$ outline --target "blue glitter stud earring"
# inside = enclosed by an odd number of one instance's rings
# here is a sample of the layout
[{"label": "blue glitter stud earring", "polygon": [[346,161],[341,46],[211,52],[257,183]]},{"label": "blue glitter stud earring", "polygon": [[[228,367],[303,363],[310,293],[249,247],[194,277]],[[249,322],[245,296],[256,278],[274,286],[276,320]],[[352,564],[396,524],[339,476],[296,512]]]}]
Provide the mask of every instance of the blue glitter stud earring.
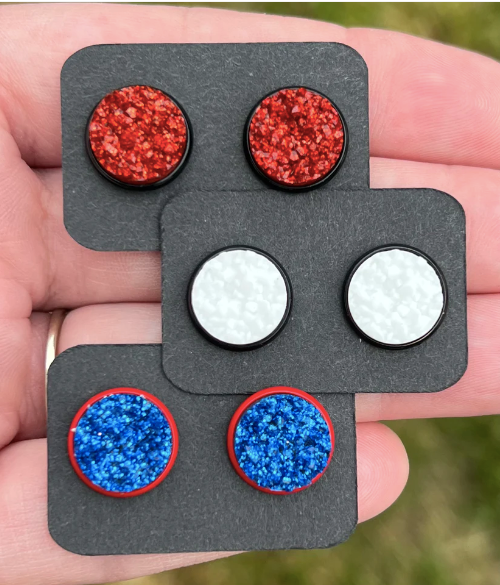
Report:
[{"label": "blue glitter stud earring", "polygon": [[329,416],[324,408],[315,398],[300,390],[287,387],[272,387],[255,393],[242,403],[233,416],[228,429],[227,443],[229,458],[239,476],[252,487],[266,493],[281,495],[299,492],[313,485],[325,472],[332,458],[334,449],[334,430]]},{"label": "blue glitter stud earring", "polygon": [[68,450],[70,461],[78,477],[90,488],[104,495],[121,498],[132,497],[148,492],[162,482],[173,467],[178,452],[178,434],[175,422],[170,412],[162,402],[152,395],[142,390],[131,388],[114,388],[95,395],[80,408],[72,422],[68,438]]}]

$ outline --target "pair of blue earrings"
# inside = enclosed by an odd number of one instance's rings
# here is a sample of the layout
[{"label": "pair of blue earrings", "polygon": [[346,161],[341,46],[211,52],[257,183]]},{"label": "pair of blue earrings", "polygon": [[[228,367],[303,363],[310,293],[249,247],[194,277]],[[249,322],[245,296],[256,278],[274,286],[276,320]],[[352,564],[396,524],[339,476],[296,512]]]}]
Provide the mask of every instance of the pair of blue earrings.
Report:
[{"label": "pair of blue earrings", "polygon": [[[179,432],[172,413],[158,398],[142,390],[131,388],[113,388],[95,395],[80,408],[72,422],[68,438],[68,449],[70,461],[77,475],[88,487],[103,495],[119,498],[126,498],[141,495],[160,485],[173,469],[179,452]],[[281,495],[299,492],[313,485],[325,472],[333,456],[334,444],[334,429],[328,413],[316,399],[301,390],[285,387],[273,387],[255,393],[242,403],[231,418],[227,434],[227,446],[229,459],[239,477],[255,489],[270,494]]]}]

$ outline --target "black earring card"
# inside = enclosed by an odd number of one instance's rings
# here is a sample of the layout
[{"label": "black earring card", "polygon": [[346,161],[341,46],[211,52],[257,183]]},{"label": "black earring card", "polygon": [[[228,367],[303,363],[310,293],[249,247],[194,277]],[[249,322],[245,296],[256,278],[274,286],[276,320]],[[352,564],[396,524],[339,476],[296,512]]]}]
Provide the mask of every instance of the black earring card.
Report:
[{"label": "black earring card", "polygon": [[[462,207],[450,195],[429,189],[367,190],[361,191],[312,192],[299,195],[265,191],[249,193],[234,192],[208,195],[200,192],[184,194],[166,205],[162,219],[163,365],[166,376],[180,389],[197,394],[244,394],[275,385],[293,386],[314,393],[423,392],[438,391],[457,383],[467,367],[465,252],[465,219]],[[283,330],[266,346],[252,351],[236,352],[219,347],[203,337],[194,326],[187,309],[186,296],[191,276],[200,262],[214,251],[229,245],[257,246],[278,260],[289,276],[293,292],[292,312]],[[343,303],[344,284],[350,269],[359,258],[378,246],[394,244],[415,246],[429,255],[442,270],[448,288],[448,306],[443,321],[435,333],[419,345],[403,350],[384,349],[363,341],[347,320]]]},{"label": "black earring card", "polygon": [[[263,184],[247,161],[243,147],[245,122],[252,109],[266,94],[285,86],[304,85],[323,93],[337,105],[346,121],[349,143],[344,162],[331,181],[319,188],[319,192],[330,193],[335,189],[367,188],[369,179],[368,129],[368,87],[366,66],[359,54],[349,47],[334,43],[260,43],[254,44],[194,44],[104,45],[88,47],[74,54],[64,65],[61,78],[63,143],[64,222],[70,235],[82,245],[98,250],[160,250],[160,218],[165,202],[187,191],[221,192],[261,190]],[[95,106],[111,90],[134,84],[149,85],[164,91],[182,105],[191,124],[193,145],[189,160],[178,176],[164,187],[137,192],[114,185],[95,169],[86,152],[85,136],[88,120]]]},{"label": "black earring card", "polygon": [[[49,530],[55,541],[69,551],[89,555],[249,550],[329,547],[346,540],[355,528],[357,520],[356,450],[353,395],[315,395],[330,415],[335,433],[335,447],[332,461],[321,480],[302,492],[282,496],[263,493],[247,485],[231,466],[226,447],[226,435],[231,417],[246,396],[195,396],[176,389],[165,377],[161,368],[161,345],[93,345],[69,349],[59,356],[49,370],[48,419]],[[172,470],[163,482],[150,492],[137,497],[121,499],[100,495],[82,483],[71,466],[67,454],[67,438],[72,419],[79,408],[97,392],[126,384],[151,393],[165,404],[175,419],[179,434],[179,452]]]}]

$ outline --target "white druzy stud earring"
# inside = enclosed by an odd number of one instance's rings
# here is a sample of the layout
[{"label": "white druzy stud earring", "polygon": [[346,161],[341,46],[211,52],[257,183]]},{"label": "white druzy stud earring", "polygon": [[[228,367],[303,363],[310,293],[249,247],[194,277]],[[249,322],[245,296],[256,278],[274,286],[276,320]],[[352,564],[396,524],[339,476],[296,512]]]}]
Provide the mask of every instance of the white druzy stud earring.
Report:
[{"label": "white druzy stud earring", "polygon": [[419,250],[405,246],[394,246],[382,247],[372,251],[360,260],[353,268],[346,283],[345,296],[346,311],[355,328],[369,341],[381,346],[395,349],[408,347],[421,342],[436,330],[444,317],[447,301],[447,292],[444,278],[439,268],[429,257]]},{"label": "white druzy stud earring", "polygon": [[195,272],[191,280],[188,292],[188,307],[194,323],[203,335],[213,342],[228,349],[245,350],[261,347],[275,337],[285,325],[291,309],[292,299],[292,291],[289,279],[284,269],[272,256],[261,250],[249,247],[235,246],[217,251],[204,260]]}]

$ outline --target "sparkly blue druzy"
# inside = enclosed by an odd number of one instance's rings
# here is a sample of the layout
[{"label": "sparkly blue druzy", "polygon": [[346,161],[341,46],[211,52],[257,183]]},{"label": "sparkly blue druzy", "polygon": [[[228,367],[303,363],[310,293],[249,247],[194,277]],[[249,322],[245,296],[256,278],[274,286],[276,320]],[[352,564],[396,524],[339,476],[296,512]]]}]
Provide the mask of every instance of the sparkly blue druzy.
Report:
[{"label": "sparkly blue druzy", "polygon": [[249,407],[240,418],[235,430],[234,439],[234,451],[240,467],[247,477],[259,486],[270,490],[291,492],[309,485],[316,476],[326,469],[332,447],[329,427],[322,414],[313,404],[301,397],[289,394],[277,394],[265,397]]},{"label": "sparkly blue druzy", "polygon": [[74,443],[74,452],[76,460],[83,474],[95,485],[107,491],[125,493],[143,488],[158,478],[168,464],[172,451],[172,432],[167,419],[160,409],[143,396],[117,393],[103,397],[89,407],[80,419],[75,430]]}]

